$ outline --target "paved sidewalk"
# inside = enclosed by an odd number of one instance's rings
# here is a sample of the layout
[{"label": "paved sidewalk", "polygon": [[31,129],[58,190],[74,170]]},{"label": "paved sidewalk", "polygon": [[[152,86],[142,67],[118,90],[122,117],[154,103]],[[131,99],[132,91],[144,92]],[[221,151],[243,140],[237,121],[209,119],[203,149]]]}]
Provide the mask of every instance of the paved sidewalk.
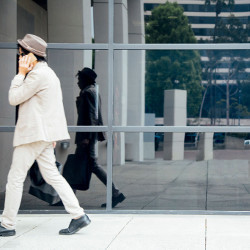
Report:
[{"label": "paved sidewalk", "polygon": [[245,250],[250,249],[250,216],[200,215],[152,215],[118,214],[88,214],[92,221],[89,226],[83,229],[76,234],[71,236],[62,236],[58,234],[59,230],[67,226],[70,220],[69,215],[60,215],[18,215],[18,221],[17,232],[16,236],[4,238],[0,238],[0,249],[37,250],[102,250],[106,249],[113,250],[121,250],[125,249],[134,250],[164,250],[194,250],[198,249],[215,250]]}]

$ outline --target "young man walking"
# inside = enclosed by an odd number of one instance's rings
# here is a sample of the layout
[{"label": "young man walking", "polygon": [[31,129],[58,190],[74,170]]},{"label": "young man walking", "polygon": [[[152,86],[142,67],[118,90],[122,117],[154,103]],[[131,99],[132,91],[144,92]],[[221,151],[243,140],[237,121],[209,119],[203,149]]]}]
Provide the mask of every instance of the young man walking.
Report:
[{"label": "young man walking", "polygon": [[9,93],[9,103],[14,106],[19,105],[18,119],[15,130],[13,143],[14,149],[12,162],[7,181],[4,210],[2,215],[0,229],[0,236],[12,236],[16,234],[16,217],[20,206],[23,189],[23,184],[29,169],[35,160],[38,162],[39,168],[45,181],[54,187],[58,193],[64,205],[67,212],[71,214],[72,219],[68,228],[60,230],[59,234],[66,235],[73,234],[89,224],[91,221],[80,206],[78,201],[71,188],[64,178],[60,174],[55,164],[54,148],[56,141],[68,139],[70,138],[67,130],[67,126],[62,99],[62,94],[60,82],[53,70],[46,64],[46,51],[47,43],[41,38],[31,34],[27,34],[24,38],[18,40],[19,52],[19,71],[12,81]]}]

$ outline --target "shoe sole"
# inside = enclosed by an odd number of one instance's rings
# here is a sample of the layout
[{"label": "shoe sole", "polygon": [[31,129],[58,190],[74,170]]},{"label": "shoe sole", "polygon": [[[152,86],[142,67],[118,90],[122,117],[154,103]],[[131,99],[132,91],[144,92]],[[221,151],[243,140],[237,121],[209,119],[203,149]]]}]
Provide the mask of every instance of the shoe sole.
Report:
[{"label": "shoe sole", "polygon": [[0,233],[1,238],[2,237],[6,237],[13,236],[17,233],[15,232],[8,232],[4,233]]},{"label": "shoe sole", "polygon": [[74,231],[73,231],[69,233],[58,233],[61,235],[70,235],[74,234],[83,228],[87,226],[91,223],[91,220],[89,220],[89,221]]}]

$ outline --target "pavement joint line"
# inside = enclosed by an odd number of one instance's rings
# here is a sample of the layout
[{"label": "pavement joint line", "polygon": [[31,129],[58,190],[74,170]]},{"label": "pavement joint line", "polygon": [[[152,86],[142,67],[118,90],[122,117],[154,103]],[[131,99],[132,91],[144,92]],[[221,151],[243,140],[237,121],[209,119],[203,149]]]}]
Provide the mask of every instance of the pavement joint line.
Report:
[{"label": "pavement joint line", "polygon": [[125,228],[134,218],[135,217],[131,217],[130,219],[122,228],[117,234],[111,241],[107,247],[106,249],[110,249],[109,248],[111,245],[115,240],[121,233]]},{"label": "pavement joint line", "polygon": [[249,194],[249,192],[245,185],[247,184],[243,184],[243,186],[248,194]]},{"label": "pavement joint line", "polygon": [[[16,235],[14,238],[10,237],[10,241],[12,240],[14,241],[24,235],[30,232],[41,225],[46,222],[47,224],[47,222],[52,220],[52,218],[48,218],[47,220],[40,223],[33,227],[29,230],[26,231],[19,235]],[[3,243],[5,244],[1,246],[1,248],[8,244],[9,242],[9,241],[5,243]]]}]

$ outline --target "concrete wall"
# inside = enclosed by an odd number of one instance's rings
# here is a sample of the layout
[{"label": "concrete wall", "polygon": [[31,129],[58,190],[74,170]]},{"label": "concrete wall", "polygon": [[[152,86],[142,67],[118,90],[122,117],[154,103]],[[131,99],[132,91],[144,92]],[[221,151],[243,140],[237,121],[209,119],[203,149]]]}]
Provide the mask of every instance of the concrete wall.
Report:
[{"label": "concrete wall", "polygon": [[[2,126],[15,125],[15,108],[9,105],[8,98],[8,92],[10,85],[12,79],[16,72],[15,61],[16,63],[16,50],[0,50],[0,76],[0,103],[1,107],[0,112],[0,125]],[[16,36],[17,32],[17,8],[16,1],[12,0],[5,0],[1,1],[0,16],[0,42],[15,42],[17,38]],[[0,192],[4,191],[7,180],[7,174],[9,170],[11,162],[13,148],[12,147],[13,133],[0,133]]]}]

